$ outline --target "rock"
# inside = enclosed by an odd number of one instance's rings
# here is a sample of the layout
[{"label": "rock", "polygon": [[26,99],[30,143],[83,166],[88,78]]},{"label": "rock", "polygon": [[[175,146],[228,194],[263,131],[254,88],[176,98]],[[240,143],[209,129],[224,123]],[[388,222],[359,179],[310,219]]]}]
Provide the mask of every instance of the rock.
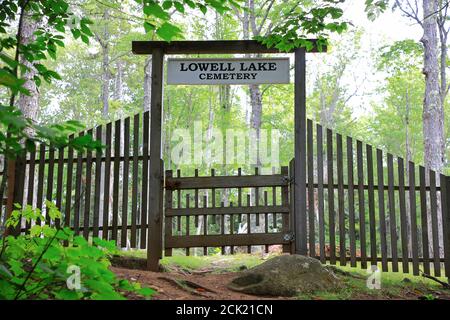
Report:
[{"label": "rock", "polygon": [[281,255],[273,258],[257,266],[247,270],[231,281],[228,286],[231,290],[254,295],[277,296],[292,296],[303,293],[311,293],[315,291],[330,290],[334,290],[341,287],[341,282],[333,273],[323,267],[321,263],[316,259],[299,255]]}]

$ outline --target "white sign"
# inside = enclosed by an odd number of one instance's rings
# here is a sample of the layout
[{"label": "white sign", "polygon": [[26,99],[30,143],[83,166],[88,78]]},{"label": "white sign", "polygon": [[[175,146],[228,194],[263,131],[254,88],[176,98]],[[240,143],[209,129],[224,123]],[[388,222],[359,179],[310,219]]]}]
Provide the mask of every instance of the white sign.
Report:
[{"label": "white sign", "polygon": [[167,84],[194,84],[198,85],[231,84],[262,84],[275,83],[284,84],[289,83],[289,57],[284,58],[254,58],[246,59],[242,58],[230,59],[168,59]]}]

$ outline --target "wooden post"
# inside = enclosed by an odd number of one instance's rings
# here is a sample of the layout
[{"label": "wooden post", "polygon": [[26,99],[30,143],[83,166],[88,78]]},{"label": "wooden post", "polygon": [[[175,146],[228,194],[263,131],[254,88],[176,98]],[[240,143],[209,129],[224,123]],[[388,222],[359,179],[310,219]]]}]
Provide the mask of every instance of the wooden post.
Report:
[{"label": "wooden post", "polygon": [[149,157],[150,161],[149,177],[148,229],[147,252],[147,268],[151,271],[159,271],[159,260],[162,255],[162,205],[161,192],[163,177],[163,171],[161,168],[161,158],[162,154],[161,141],[162,111],[163,83],[163,66],[164,54],[162,48],[155,48],[152,52],[152,73],[150,123],[150,153]]},{"label": "wooden post", "polygon": [[[8,177],[7,184],[7,192],[6,215],[5,220],[9,218],[11,214],[14,209],[14,204],[17,203],[21,205],[23,204],[24,179],[25,177],[24,173],[25,169],[25,157],[19,157],[15,160],[8,160],[8,168],[7,173]],[[20,235],[21,226],[20,222],[15,229],[6,230],[5,235],[11,234],[16,235]]]},{"label": "wooden post", "polygon": [[295,254],[307,255],[307,236],[306,213],[306,73],[305,48],[298,48],[295,52],[295,112],[294,117],[295,121],[295,151],[294,174],[294,200],[295,238]]},{"label": "wooden post", "polygon": [[441,174],[440,177],[441,199],[441,205],[442,215],[444,243],[443,242],[444,248],[444,258],[445,274],[450,284],[450,177]]}]

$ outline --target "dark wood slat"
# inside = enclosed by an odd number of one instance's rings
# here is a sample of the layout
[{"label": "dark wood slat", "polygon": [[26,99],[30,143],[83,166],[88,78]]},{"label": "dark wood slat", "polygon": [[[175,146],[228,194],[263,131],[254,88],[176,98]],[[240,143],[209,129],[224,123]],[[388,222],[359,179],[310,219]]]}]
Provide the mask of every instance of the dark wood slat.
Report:
[{"label": "dark wood slat", "polygon": [[[165,241],[165,246],[164,255],[167,256],[172,256],[172,248],[167,248],[167,243],[172,236],[173,224],[173,218],[169,215],[167,214],[167,210],[170,210],[172,207],[172,190],[166,190],[165,197],[165,202],[166,212],[164,221],[165,225],[165,235],[164,233]],[[173,174],[172,170],[166,170],[165,174],[166,180],[173,175]]]},{"label": "dark wood slat", "polygon": [[398,272],[398,268],[397,237],[398,237],[397,230],[396,214],[395,205],[395,195],[393,185],[394,187],[394,175],[393,158],[392,154],[387,153],[388,177],[388,187],[389,185],[388,194],[389,220],[390,228],[391,249],[392,261],[392,272]]},{"label": "dark wood slat", "polygon": [[305,197],[307,176],[306,175],[306,96],[306,56],[304,48],[297,48],[294,52],[295,63],[294,66],[294,153],[296,161],[294,163],[295,168],[294,172],[295,176],[294,192],[295,228],[295,246],[296,254],[307,255],[307,202]]},{"label": "dark wood slat", "polygon": [[[281,189],[282,204],[281,205],[282,207],[289,208],[289,187],[284,185]],[[283,214],[282,217],[282,230],[281,230],[283,234],[286,234],[293,231],[293,229],[290,229],[290,225],[289,216],[288,214]],[[292,251],[291,245],[292,243],[290,244],[284,244],[283,247],[283,252],[288,253]],[[281,174],[288,176],[289,172],[288,171],[288,167],[284,166],[282,167],[281,168]],[[263,208],[259,207],[260,211]]]},{"label": "dark wood slat", "polygon": [[138,160],[139,152],[139,131],[140,121],[139,114],[135,114],[133,121],[133,157],[132,186],[132,193],[131,216],[131,224],[130,245],[132,248],[136,248],[137,236],[137,231],[136,227],[137,223],[138,207],[138,192],[139,170],[139,164]]},{"label": "dark wood slat", "polygon": [[[255,187],[255,206],[258,207],[259,207],[260,203],[259,202],[259,188],[257,187]],[[258,213],[256,213],[256,226],[258,227],[260,224],[260,214]],[[258,176],[259,174],[259,168],[257,167],[255,167],[255,176]]]},{"label": "dark wood slat", "polygon": [[115,121],[114,138],[114,154],[116,157],[113,163],[113,194],[112,227],[113,225],[112,234],[112,240],[118,242],[118,228],[119,202],[119,197],[120,175],[120,162],[116,155],[120,155],[121,150],[121,142],[120,144],[121,136],[121,120]]},{"label": "dark wood slat", "polygon": [[[32,150],[29,154],[29,157],[30,161],[28,165],[28,186],[27,203],[28,205],[33,206],[34,193],[35,167],[36,154],[36,150]],[[26,224],[26,231],[27,233],[31,226],[31,221],[27,221]],[[0,206],[1,208],[1,203]]]},{"label": "dark wood slat", "polygon": [[335,223],[334,200],[333,175],[333,134],[331,130],[327,128],[327,137],[326,141],[327,145],[327,167],[328,199],[328,212],[329,220],[328,224],[329,228],[329,235],[330,257],[330,264],[336,264],[336,250],[335,227]]},{"label": "dark wood slat", "polygon": [[[142,180],[141,203],[141,224],[147,224],[148,193],[149,191],[148,185],[149,167],[149,111],[145,111],[143,117],[143,153],[142,176]],[[146,249],[147,233],[147,229],[141,229],[140,234],[140,249]]]},{"label": "dark wood slat", "polygon": [[382,271],[388,272],[388,268],[387,255],[388,257],[387,248],[387,239],[385,209],[384,190],[380,186],[384,185],[383,157],[382,150],[378,149],[376,150],[377,158],[377,180],[379,186],[378,191],[378,202],[379,220],[380,242],[381,247],[382,267]]},{"label": "dark wood slat", "polygon": [[364,188],[364,178],[363,155],[363,146],[361,141],[357,140],[357,164],[358,186],[358,195],[359,217],[359,229],[360,245],[361,263],[361,267],[365,269],[367,268],[367,253],[366,246],[367,248],[366,235],[365,201]]},{"label": "dark wood slat", "polygon": [[346,265],[346,242],[345,244],[346,238],[345,225],[344,190],[343,185],[344,181],[343,174],[343,156],[342,137],[340,134],[336,134],[337,168],[338,190],[338,208],[339,230],[339,248],[340,264],[344,266]]},{"label": "dark wood slat", "polygon": [[[190,216],[187,216],[185,217],[186,221],[186,236],[187,238],[190,234]],[[188,194],[186,194],[186,208],[190,208],[190,195]],[[182,247],[186,247],[186,256],[189,256],[190,254],[190,249],[188,246],[184,246]],[[166,243],[166,247],[168,247],[167,245]]]},{"label": "dark wood slat", "polygon": [[[66,197],[65,201],[64,218],[64,226],[69,228],[71,219],[72,199],[72,195],[73,173],[73,162],[74,161],[69,161],[67,165],[67,178]],[[68,160],[72,160],[74,155],[73,147],[69,147],[68,150]],[[69,139],[72,140],[74,136],[70,136]],[[64,243],[67,245],[67,242]]]},{"label": "dark wood slat", "polygon": [[[247,218],[247,234],[251,234],[251,217],[250,213],[247,213],[246,220]],[[247,206],[250,207],[251,205],[251,203],[250,194],[247,194]],[[252,249],[250,244],[249,246],[248,244],[247,249],[247,253],[249,253],[250,254]]]},{"label": "dark wood slat", "polygon": [[[80,222],[80,218],[81,202],[83,194],[82,193],[82,184],[83,164],[82,159],[83,155],[83,151],[77,151],[77,164],[76,169],[75,188],[74,211],[74,217],[73,228],[76,235],[80,234],[79,233]],[[80,132],[79,136],[83,136],[85,134]]]},{"label": "dark wood slat", "polygon": [[[64,160],[64,148],[59,148],[58,151],[57,173],[56,194],[56,207],[61,211],[59,212],[63,212],[62,203],[63,187],[64,165],[63,158]],[[55,225],[58,229],[60,227],[61,223],[60,219],[56,219],[55,221]]]},{"label": "dark wood slat", "polygon": [[366,144],[367,175],[369,188],[368,191],[369,219],[370,249],[371,257],[371,261],[372,265],[376,265],[377,250],[376,229],[375,207],[374,200],[374,184],[373,161],[373,157],[372,146]]},{"label": "dark wood slat", "polygon": [[404,175],[405,175],[404,161],[402,158],[398,158],[398,168],[399,190],[399,196],[400,218],[401,233],[402,255],[402,269],[403,273],[409,273],[408,255],[409,257],[408,248],[408,232],[407,228],[406,207],[406,198],[405,200],[406,195],[404,187],[405,181]]},{"label": "dark wood slat", "polygon": [[[295,234],[295,198],[294,188],[295,180],[295,158],[293,158],[289,163],[289,178],[290,180],[288,194],[288,204],[290,209],[289,220],[289,230]],[[293,254],[296,252],[296,243],[297,242],[293,241],[290,244],[290,253]],[[282,188],[281,196],[282,206],[284,202],[285,201],[283,197],[283,190]]]},{"label": "dark wood slat", "polygon": [[[238,188],[238,207],[241,207],[242,205],[242,188]],[[238,222],[239,224],[242,223],[242,214],[238,215]],[[241,168],[238,168],[238,176],[240,176],[242,175],[242,171]]]},{"label": "dark wood slat", "polygon": [[430,198],[431,220],[432,233],[433,249],[433,257],[434,271],[434,275],[438,277],[441,275],[441,270],[439,250],[439,233],[438,220],[437,203],[436,180],[436,172],[432,170],[429,171],[430,185]]},{"label": "dark wood slat", "polygon": [[247,176],[219,176],[209,177],[205,176],[199,177],[192,177],[172,178],[167,181],[166,187],[170,189],[204,189],[217,188],[262,187],[282,186],[287,185],[287,178],[280,174],[278,175],[269,175]]},{"label": "dark wood slat", "polygon": [[271,233],[269,234],[256,233],[252,234],[235,234],[213,235],[209,235],[205,236],[203,235],[181,236],[173,237],[166,243],[166,247],[171,248],[197,247],[201,247],[205,246],[210,247],[216,247],[221,246],[225,243],[226,244],[235,246],[252,245],[264,245],[285,244],[286,242],[283,238],[282,233]]},{"label": "dark wood slat", "polygon": [[423,265],[423,269],[426,274],[430,274],[429,248],[428,231],[427,195],[425,188],[426,183],[425,174],[425,169],[423,166],[419,166],[419,183],[421,188],[420,193],[420,199],[421,221],[422,241]]},{"label": "dark wood slat", "polygon": [[[269,228],[268,213],[264,214],[265,223],[264,228],[265,226],[265,233],[269,233]],[[268,204],[268,193],[266,189],[264,192],[264,197],[263,202],[266,207]],[[267,245],[265,245],[265,252],[268,253],[269,251],[269,246]],[[234,215],[230,216],[233,217],[233,216]]]},{"label": "dark wood slat", "polygon": [[[216,207],[216,190],[215,188],[211,188],[212,201],[211,202],[211,207],[214,208]],[[215,224],[216,222],[216,218],[214,214],[212,217],[212,224]],[[213,169],[211,169],[211,177],[214,177],[215,175],[215,170]]]},{"label": "dark wood slat", "polygon": [[[203,215],[203,233],[204,235],[208,235],[208,220],[207,215]],[[208,196],[204,195],[203,200],[203,208],[207,208],[207,197]],[[206,256],[208,253],[208,247],[204,246],[206,247],[203,247],[203,254]]]},{"label": "dark wood slat", "polygon": [[[46,200],[48,201],[52,201],[53,194],[54,174],[54,166],[55,150],[54,148],[51,144],[49,147],[49,162],[47,170],[47,185]],[[46,213],[46,224],[50,224],[51,219],[49,215],[48,210],[49,209],[47,206]]]},{"label": "dark wood slat", "polygon": [[[84,221],[83,226],[84,224],[83,235],[87,241],[89,237],[90,216],[91,210],[91,191],[92,169],[92,151],[88,150],[87,153],[86,171],[86,175],[85,198],[83,216]],[[93,136],[92,129],[87,132],[88,135]]]},{"label": "dark wood slat", "polygon": [[109,233],[108,229],[109,223],[109,209],[110,211],[109,205],[110,191],[111,169],[111,152],[112,130],[112,123],[108,123],[106,126],[105,145],[106,145],[105,152],[106,162],[105,160],[104,191],[103,214],[103,224],[102,222],[103,227],[102,238],[108,241],[109,237]]},{"label": "dark wood slat", "polygon": [[324,165],[323,156],[323,131],[321,125],[317,124],[316,127],[317,149],[317,165],[318,197],[318,213],[319,239],[319,243],[320,261],[324,264],[326,260],[325,253],[325,230],[324,207],[324,200],[323,169]]},{"label": "dark wood slat", "polygon": [[121,218],[123,227],[121,231],[121,246],[126,248],[127,244],[128,232],[125,226],[128,222],[128,210],[129,188],[129,183],[130,151],[130,119],[128,116],[124,121],[124,136],[123,138],[124,142],[123,146],[124,150],[123,152],[124,156],[123,168],[122,185],[122,207]]},{"label": "dark wood slat", "polygon": [[148,177],[149,181],[148,200],[148,226],[149,224],[147,247],[147,269],[153,271],[159,271],[159,260],[162,255],[162,238],[163,200],[161,195],[164,176],[164,172],[160,168],[164,165],[161,163],[162,145],[161,133],[162,131],[162,108],[163,92],[164,54],[162,49],[156,49],[152,51],[151,105],[150,130],[150,136],[149,173]]},{"label": "dark wood slat", "polygon": [[440,174],[441,196],[442,209],[441,213],[442,217],[443,244],[445,274],[447,278],[450,278],[450,201],[449,197],[450,189],[450,177]]},{"label": "dark wood slat", "polygon": [[[221,215],[220,218],[220,233],[221,235],[225,235],[225,215]],[[223,244],[221,247],[221,254],[224,255],[225,253],[225,247]],[[223,201],[221,201],[221,206],[222,208],[226,206],[225,205]]]},{"label": "dark wood slat", "polygon": [[[272,205],[277,205],[277,189],[276,187],[272,187]],[[272,228],[275,229],[277,228],[277,213],[272,213]],[[275,167],[273,167],[272,170],[272,174],[276,174]]]},{"label": "dark wood slat", "polygon": [[315,248],[315,219],[314,196],[314,157],[313,134],[313,124],[311,120],[307,120],[307,166],[308,184],[307,188],[308,192],[308,220],[309,228],[308,239],[309,249],[308,254],[313,257],[316,255]]},{"label": "dark wood slat", "polygon": [[[412,252],[413,266],[413,275],[419,275],[418,247],[417,215],[416,202],[416,193],[415,189],[410,188],[409,192],[410,208],[411,233]],[[410,187],[415,186],[415,166],[413,162],[409,162],[409,183]]]},{"label": "dark wood slat", "polygon": [[[132,41],[132,52],[135,54],[152,54],[153,51],[157,49],[162,49],[165,54],[230,54],[253,53],[280,53],[280,50],[275,48],[269,48],[257,41],[253,40],[219,40],[209,41],[206,40],[202,41],[173,41],[169,42],[161,41]],[[307,40],[312,44],[311,52],[318,52],[317,41],[318,40],[312,39]],[[322,52],[326,52],[326,46],[321,47]],[[290,52],[294,50],[293,48]]]},{"label": "dark wood slat", "polygon": [[[101,160],[102,154],[102,150],[96,150],[95,159],[95,181],[94,200],[93,223],[93,228],[92,237],[99,237],[99,225],[100,217],[99,219],[101,199],[100,198],[101,190],[102,164]],[[102,141],[102,127],[101,125],[96,128],[96,141]]]},{"label": "dark wood slat", "polygon": [[[199,206],[199,191],[197,187],[195,190],[194,188],[194,208],[198,208]],[[198,228],[199,222],[199,221],[197,214],[194,218],[194,222],[195,228]],[[194,176],[197,177],[198,177],[198,171],[197,167],[194,171]]]},{"label": "dark wood slat", "polygon": [[[179,188],[177,191],[177,208],[181,208],[181,191]],[[182,217],[178,217],[177,220],[177,232],[181,234],[181,225]],[[177,171],[177,177],[181,177],[181,172],[179,168]]]},{"label": "dark wood slat", "polygon": [[356,267],[356,237],[355,219],[354,196],[354,190],[353,186],[354,182],[354,170],[353,147],[353,141],[351,137],[347,137],[346,141],[347,159],[347,178],[349,187],[348,192],[348,202],[349,228],[350,250],[350,263],[352,267]]}]

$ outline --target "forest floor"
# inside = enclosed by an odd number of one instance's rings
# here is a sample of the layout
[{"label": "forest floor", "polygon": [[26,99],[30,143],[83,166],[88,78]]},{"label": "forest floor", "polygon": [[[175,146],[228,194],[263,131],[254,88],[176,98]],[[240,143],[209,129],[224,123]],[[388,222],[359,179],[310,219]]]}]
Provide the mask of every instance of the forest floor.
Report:
[{"label": "forest floor", "polygon": [[[419,276],[415,276],[408,274],[385,272],[381,273],[381,289],[367,289],[367,272],[358,268],[343,267],[337,266],[337,274],[344,284],[343,288],[333,292],[316,292],[288,298],[284,297],[259,297],[236,292],[227,288],[227,284],[243,270],[250,268],[270,258],[274,255],[248,254],[201,256],[190,256],[178,255],[164,258],[161,262],[163,272],[152,272],[143,270],[145,265],[144,252],[140,251],[129,251],[114,259],[112,270],[121,278],[139,282],[144,285],[154,288],[157,292],[153,299],[164,300],[168,299],[183,300],[256,300],[273,299],[348,300],[384,299],[393,300],[403,299],[408,300],[433,300],[437,299],[450,300],[450,291],[435,281]],[[438,278],[442,281],[447,281],[447,278]]]}]

